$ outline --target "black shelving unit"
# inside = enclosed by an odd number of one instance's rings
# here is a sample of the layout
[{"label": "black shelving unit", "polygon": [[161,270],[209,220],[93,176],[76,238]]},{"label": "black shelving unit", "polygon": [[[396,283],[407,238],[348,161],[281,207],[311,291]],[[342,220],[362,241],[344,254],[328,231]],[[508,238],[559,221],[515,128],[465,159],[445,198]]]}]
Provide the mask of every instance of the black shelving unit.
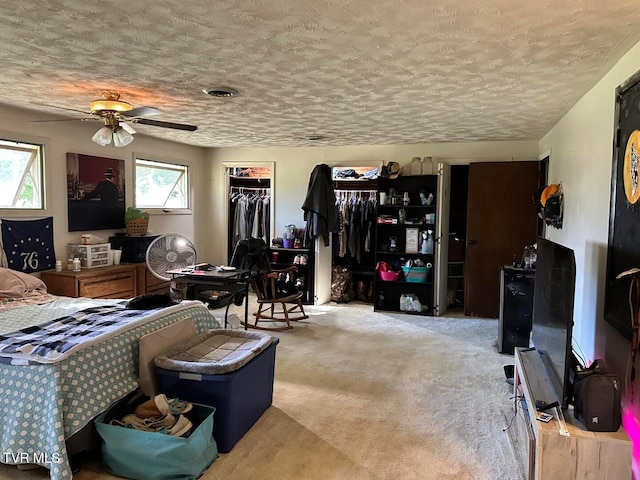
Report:
[{"label": "black shelving unit", "polygon": [[[422,315],[434,315],[435,283],[435,241],[432,253],[422,254],[418,245],[418,253],[407,253],[407,229],[418,228],[418,240],[422,231],[431,230],[435,239],[437,189],[437,175],[421,175],[419,176],[405,176],[394,179],[379,178],[378,191],[386,193],[386,205],[378,205],[375,241],[375,250],[376,262],[387,261],[397,272],[409,260],[420,260],[425,264],[431,265],[424,282],[408,282],[401,273],[397,281],[383,281],[377,273],[374,282],[374,310],[401,312],[400,301],[402,294],[415,294],[423,307]],[[420,193],[427,199],[431,193],[432,199],[429,204],[422,204]],[[391,236],[396,238],[396,249],[392,250]],[[408,192],[408,205],[403,203],[404,192]],[[396,198],[390,195],[391,189],[395,190]]]},{"label": "black shelving unit", "polygon": [[[272,270],[280,270],[295,265],[298,269],[293,279],[294,284],[298,283],[297,288],[303,292],[302,302],[306,305],[314,305],[314,255],[312,250],[307,248],[282,248],[272,247],[270,250],[270,265]],[[295,257],[298,255],[306,255],[307,259],[306,264],[295,264]],[[274,254],[277,254],[277,262],[275,259]],[[302,280],[302,285],[297,281]]]}]

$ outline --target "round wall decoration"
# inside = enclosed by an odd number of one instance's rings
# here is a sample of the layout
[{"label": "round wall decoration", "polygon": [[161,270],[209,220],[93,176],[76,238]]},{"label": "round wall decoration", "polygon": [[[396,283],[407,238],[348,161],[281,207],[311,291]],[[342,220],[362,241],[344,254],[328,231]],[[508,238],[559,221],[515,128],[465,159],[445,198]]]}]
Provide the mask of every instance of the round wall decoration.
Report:
[{"label": "round wall decoration", "polygon": [[635,204],[640,198],[639,170],[640,168],[640,131],[635,129],[631,134],[627,143],[624,159],[623,172],[624,188],[627,201],[631,204]]}]

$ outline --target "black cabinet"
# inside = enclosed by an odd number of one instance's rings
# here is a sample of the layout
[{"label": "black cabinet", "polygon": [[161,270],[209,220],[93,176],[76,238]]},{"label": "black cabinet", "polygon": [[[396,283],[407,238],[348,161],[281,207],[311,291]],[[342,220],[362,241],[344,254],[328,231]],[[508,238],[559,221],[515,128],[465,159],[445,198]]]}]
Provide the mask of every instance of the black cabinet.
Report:
[{"label": "black cabinet", "polygon": [[269,252],[270,258],[270,265],[272,270],[280,270],[295,265],[298,269],[291,280],[298,289],[303,292],[302,301],[304,305],[313,305],[315,300],[314,295],[314,264],[315,260],[312,250],[307,248],[280,248],[272,247]]},{"label": "black cabinet", "polygon": [[[419,300],[421,307],[420,314],[433,315],[435,311],[434,298],[435,285],[436,233],[436,204],[438,179],[437,175],[420,175],[418,176],[402,176],[396,179],[378,178],[378,194],[383,193],[385,198],[385,204],[378,203],[375,242],[375,251],[376,263],[386,262],[399,274],[397,279],[382,279],[378,271],[375,276],[374,287],[374,310],[418,312],[404,308],[407,304],[401,299],[414,296]],[[422,232],[431,231],[430,246],[425,254],[421,248],[422,242]],[[409,261],[422,263],[424,270],[413,269],[409,271],[401,269]]]},{"label": "black cabinet", "polygon": [[500,270],[500,303],[498,348],[500,353],[514,354],[514,347],[528,347],[532,324],[533,301],[535,270],[504,266]]},{"label": "black cabinet", "polygon": [[122,249],[121,262],[126,263],[139,263],[146,262],[146,252],[149,246],[159,235],[147,235],[138,237],[134,237],[118,234],[108,237],[112,249]]}]

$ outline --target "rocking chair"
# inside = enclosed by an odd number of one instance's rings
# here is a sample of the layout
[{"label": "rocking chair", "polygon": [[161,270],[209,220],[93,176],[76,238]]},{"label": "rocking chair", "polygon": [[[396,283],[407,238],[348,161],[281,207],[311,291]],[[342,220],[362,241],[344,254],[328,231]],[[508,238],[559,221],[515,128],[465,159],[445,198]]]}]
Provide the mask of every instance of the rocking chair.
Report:
[{"label": "rocking chair", "polygon": [[[293,328],[290,322],[308,318],[304,311],[303,305],[301,300],[303,293],[294,287],[292,282],[286,279],[292,277],[297,270],[297,266],[291,266],[281,270],[266,272],[252,278],[252,286],[256,293],[258,306],[258,310],[254,313],[255,319],[254,325],[248,325],[253,328],[278,331],[288,330]],[[281,325],[271,327],[258,325],[258,322],[277,323]]]},{"label": "rocking chair", "polygon": [[[281,270],[271,270],[268,257],[268,248],[263,240],[251,238],[237,242],[230,265],[252,270],[251,279],[251,285],[256,294],[258,306],[258,310],[253,314],[255,320],[253,325],[248,323],[248,327],[265,330],[278,331],[288,330],[293,328],[290,322],[308,318],[304,310],[301,298],[304,294],[294,286],[292,280],[297,268],[293,265]],[[274,324],[273,326],[267,326],[259,325],[259,322]]]}]

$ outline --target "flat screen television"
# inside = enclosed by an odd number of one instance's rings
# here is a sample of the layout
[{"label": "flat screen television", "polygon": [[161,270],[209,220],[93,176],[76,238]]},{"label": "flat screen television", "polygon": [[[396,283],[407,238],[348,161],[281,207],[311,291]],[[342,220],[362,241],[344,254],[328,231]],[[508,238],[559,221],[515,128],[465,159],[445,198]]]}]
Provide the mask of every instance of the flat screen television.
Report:
[{"label": "flat screen television", "polygon": [[570,372],[573,367],[572,335],[576,269],[574,251],[569,248],[549,240],[539,237],[537,243],[537,257],[535,271],[534,294],[531,337],[533,345],[540,354],[556,399],[543,399],[547,404],[556,401],[563,409],[567,409],[571,396]]}]

